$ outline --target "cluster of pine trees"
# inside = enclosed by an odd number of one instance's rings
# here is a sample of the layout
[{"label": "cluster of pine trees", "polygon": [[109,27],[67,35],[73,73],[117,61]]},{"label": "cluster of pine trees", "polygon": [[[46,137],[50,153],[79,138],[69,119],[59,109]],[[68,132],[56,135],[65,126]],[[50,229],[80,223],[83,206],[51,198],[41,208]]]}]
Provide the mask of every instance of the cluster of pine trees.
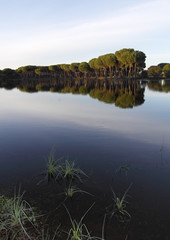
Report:
[{"label": "cluster of pine trees", "polygon": [[[67,64],[60,64],[48,66],[35,66],[31,65],[20,67],[14,71],[24,78],[49,77],[56,78],[68,78],[72,77],[76,78],[83,77],[95,77],[99,78],[108,77],[122,78],[129,77],[137,77],[139,73],[145,66],[145,62],[146,56],[143,52],[132,49],[124,48],[120,50],[113,53],[102,55],[97,58],[93,58],[88,62],[75,63]],[[8,73],[14,74],[11,69],[5,69],[0,72],[0,75],[2,75],[6,72]]]},{"label": "cluster of pine trees", "polygon": [[148,69],[147,73],[149,78],[157,79],[162,78],[170,78],[170,63],[161,63],[156,66],[150,66]]}]

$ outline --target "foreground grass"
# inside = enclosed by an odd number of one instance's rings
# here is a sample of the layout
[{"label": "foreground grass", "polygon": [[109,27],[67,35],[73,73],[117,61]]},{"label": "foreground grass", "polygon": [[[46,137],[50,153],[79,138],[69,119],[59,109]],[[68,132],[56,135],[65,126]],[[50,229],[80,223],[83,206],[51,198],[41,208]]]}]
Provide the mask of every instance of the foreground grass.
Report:
[{"label": "foreground grass", "polygon": [[[100,237],[92,236],[92,231],[87,226],[84,220],[86,216],[94,206],[93,203],[79,220],[73,218],[71,213],[74,209],[72,204],[74,195],[83,194],[94,197],[95,196],[81,189],[77,184],[83,185],[82,177],[87,175],[78,167],[74,161],[64,160],[64,158],[56,159],[55,156],[54,151],[51,151],[48,157],[45,171],[43,173],[43,179],[39,182],[51,182],[55,183],[57,189],[57,183],[62,182],[63,192],[58,195],[64,195],[65,199],[59,205],[60,207],[64,207],[68,216],[64,219],[64,223],[67,222],[67,226],[60,226],[60,219],[56,219],[51,231],[49,228],[50,226],[45,223],[46,222],[40,219],[45,216],[38,214],[36,209],[29,204],[24,198],[24,192],[21,193],[20,188],[17,192],[15,189],[13,197],[9,198],[3,195],[0,195],[0,240],[72,240],[106,240],[104,235],[106,222],[113,217],[119,221],[117,222],[125,222],[130,221],[131,216],[127,209],[127,195],[131,185],[127,189],[120,197],[112,190],[112,202],[110,206],[104,210],[102,218],[104,217],[101,231],[102,233]],[[127,170],[127,166],[122,166],[118,172],[125,170]],[[70,206],[68,207],[63,203],[67,203]],[[71,227],[67,229],[68,225]],[[58,212],[58,207],[56,209]]]},{"label": "foreground grass", "polygon": [[36,217],[34,209],[31,206],[28,202],[23,199],[24,193],[21,194],[19,189],[18,193],[15,192],[13,198],[6,198],[4,195],[0,196],[0,232],[2,235],[1,239],[13,239],[26,238],[31,240],[32,238],[30,233],[29,232],[28,228],[30,229],[34,228],[34,231],[36,231]]}]

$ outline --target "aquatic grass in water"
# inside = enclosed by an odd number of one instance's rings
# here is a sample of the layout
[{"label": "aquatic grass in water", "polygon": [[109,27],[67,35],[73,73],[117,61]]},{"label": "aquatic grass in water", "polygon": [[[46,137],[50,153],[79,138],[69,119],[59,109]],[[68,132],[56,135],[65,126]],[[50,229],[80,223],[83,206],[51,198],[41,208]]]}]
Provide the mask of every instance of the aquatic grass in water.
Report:
[{"label": "aquatic grass in water", "polygon": [[40,175],[42,175],[44,176],[42,180],[39,181],[37,185],[46,180],[48,182],[54,181],[58,181],[58,182],[65,179],[69,181],[76,180],[76,179],[82,182],[81,176],[79,175],[83,175],[87,177],[87,175],[78,167],[76,167],[75,162],[66,160],[60,161],[64,158],[62,157],[58,159],[55,159],[55,155],[53,149],[48,157],[48,158],[46,170]]},{"label": "aquatic grass in water", "polygon": [[26,225],[30,225],[34,227],[36,230],[35,225],[36,217],[33,209],[28,202],[26,202],[23,198],[24,193],[20,194],[20,190],[19,189],[18,194],[14,193],[14,197],[10,199],[7,198],[3,196],[1,196],[0,201],[0,230],[5,230],[6,234],[15,239],[16,236],[21,235],[25,236],[29,239],[31,239],[31,235],[27,232]]},{"label": "aquatic grass in water", "polygon": [[122,197],[120,199],[112,189],[113,197],[113,202],[112,206],[113,208],[110,213],[111,217],[115,216],[120,220],[118,221],[124,222],[130,219],[131,217],[131,216],[127,210],[126,209],[128,202],[126,201],[127,195],[128,192],[132,184],[131,184],[124,193]]},{"label": "aquatic grass in water", "polygon": [[72,198],[74,194],[80,192],[80,190],[75,186],[70,186],[64,190],[66,191],[64,192],[67,197]]},{"label": "aquatic grass in water", "polygon": [[66,195],[66,198],[71,198],[77,193],[79,193],[84,194],[82,193],[87,194],[93,196],[95,196],[91,194],[86,191],[82,190],[79,188],[75,186],[73,186],[72,187],[71,182],[67,188],[66,187],[64,193],[62,193]]},{"label": "aquatic grass in water", "polygon": [[54,157],[55,156],[49,156],[47,166],[47,178],[49,183],[51,180],[56,180],[58,175],[57,173],[58,165],[57,167],[57,162]]},{"label": "aquatic grass in water", "polygon": [[82,217],[78,223],[74,218],[73,220],[66,206],[64,205],[69,216],[71,223],[71,227],[68,233],[67,240],[89,240],[94,238],[92,236],[91,238],[90,232],[89,232],[87,227],[83,222],[84,219],[87,214],[94,205],[95,204],[94,202],[91,206],[85,213]]},{"label": "aquatic grass in water", "polygon": [[53,150],[52,149],[48,157],[46,169],[41,175],[43,176],[43,179],[39,181],[37,185],[38,185],[44,181],[47,181],[48,183],[52,181],[60,181],[58,180],[62,178],[61,174],[60,176],[60,171],[62,164],[60,162],[63,157],[59,158],[60,159],[55,159],[55,155]]},{"label": "aquatic grass in water", "polygon": [[58,179],[60,175],[60,170],[61,166],[60,162],[62,158],[62,157],[58,159],[55,159],[55,155],[53,151],[51,151],[49,157],[48,156],[47,169],[47,176],[48,182],[52,180],[58,180]]},{"label": "aquatic grass in water", "polygon": [[60,175],[65,179],[70,180],[74,180],[78,179],[81,183],[82,181],[82,180],[80,176],[81,175],[83,175],[87,177],[87,176],[80,168],[75,166],[75,162],[73,160],[72,162],[67,160],[65,160],[65,163],[59,166],[60,170],[58,171],[60,171]]}]

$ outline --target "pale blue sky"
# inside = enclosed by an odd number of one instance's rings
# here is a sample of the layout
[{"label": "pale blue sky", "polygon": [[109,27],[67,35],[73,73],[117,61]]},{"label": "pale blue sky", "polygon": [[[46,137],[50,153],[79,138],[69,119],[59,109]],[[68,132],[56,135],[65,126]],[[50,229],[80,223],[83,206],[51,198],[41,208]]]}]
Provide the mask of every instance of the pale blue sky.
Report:
[{"label": "pale blue sky", "polygon": [[122,48],[132,48],[143,51],[147,56],[147,68],[151,65],[156,65],[161,62],[170,62],[170,16],[169,12],[170,6],[170,0],[121,0],[117,1],[113,0],[107,0],[103,1],[99,0],[84,1],[56,0],[0,0],[1,11],[0,18],[0,69],[8,67],[15,69],[20,66],[32,64],[33,65],[49,65],[61,63],[69,63],[77,61],[88,61],[92,58],[107,53],[114,52]]}]

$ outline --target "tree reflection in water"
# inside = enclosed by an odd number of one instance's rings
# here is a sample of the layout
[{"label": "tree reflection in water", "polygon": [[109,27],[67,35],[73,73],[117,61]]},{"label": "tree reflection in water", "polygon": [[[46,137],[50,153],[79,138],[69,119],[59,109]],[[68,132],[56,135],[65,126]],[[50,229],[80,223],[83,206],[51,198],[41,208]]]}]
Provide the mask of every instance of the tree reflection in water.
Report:
[{"label": "tree reflection in water", "polygon": [[63,93],[82,94],[84,95],[89,94],[90,97],[95,98],[103,102],[112,104],[115,103],[115,106],[122,108],[131,108],[140,105],[144,103],[144,90],[145,90],[138,80],[126,79],[127,80],[99,79],[75,79],[77,80],[72,79],[68,80],[69,79],[63,80],[52,80],[41,78],[35,81],[35,79],[22,80],[11,80],[5,81],[5,83],[1,82],[1,87],[10,88],[10,89],[16,87],[21,91],[33,93],[34,92],[42,91],[59,92]]}]

